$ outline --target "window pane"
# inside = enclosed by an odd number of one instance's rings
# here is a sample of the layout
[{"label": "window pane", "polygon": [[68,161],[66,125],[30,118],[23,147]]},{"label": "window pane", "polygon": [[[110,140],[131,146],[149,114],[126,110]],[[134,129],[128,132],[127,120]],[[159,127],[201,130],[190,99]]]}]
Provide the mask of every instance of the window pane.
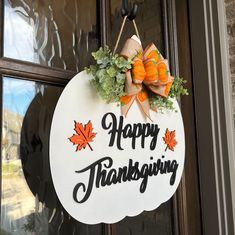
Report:
[{"label": "window pane", "polygon": [[102,225],[93,226],[85,225],[76,221],[68,215],[61,205],[56,195],[51,178],[49,163],[49,136],[52,117],[56,103],[62,91],[62,87],[47,85],[36,82],[21,80],[8,77],[3,77],[3,119],[2,142],[2,182],[1,205],[1,227],[0,234],[23,235],[66,235],[71,234],[76,235],[80,234],[87,235],[100,235],[102,231]]},{"label": "window pane", "polygon": [[97,49],[99,43],[97,38],[96,5],[96,0],[59,0],[41,1],[19,0],[4,0],[4,9],[5,13],[4,24],[4,56],[25,61],[33,62],[48,66],[57,67],[65,69],[77,71],[82,69],[89,64],[91,58],[90,53]]},{"label": "window pane", "polygon": [[[62,88],[48,86],[29,81],[20,80],[4,77],[3,82],[3,120],[2,143],[2,184],[1,207],[1,235],[4,230],[10,234],[24,235],[27,234],[48,234],[48,219],[50,215],[50,211],[43,201],[39,201],[40,195],[34,191],[32,180],[29,174],[33,168],[29,170],[27,165],[24,165],[26,159],[25,158],[29,153],[31,151],[32,156],[35,160],[40,157],[40,151],[26,149],[29,151],[28,154],[22,154],[26,148],[21,143],[22,136],[24,138],[26,133],[22,128],[23,125],[26,129],[29,127],[25,121],[30,112],[34,102],[48,96],[48,90],[50,90],[57,98],[62,90]],[[31,135],[35,135],[34,141],[40,141],[36,133],[31,133]],[[27,138],[32,137],[28,135]]]}]

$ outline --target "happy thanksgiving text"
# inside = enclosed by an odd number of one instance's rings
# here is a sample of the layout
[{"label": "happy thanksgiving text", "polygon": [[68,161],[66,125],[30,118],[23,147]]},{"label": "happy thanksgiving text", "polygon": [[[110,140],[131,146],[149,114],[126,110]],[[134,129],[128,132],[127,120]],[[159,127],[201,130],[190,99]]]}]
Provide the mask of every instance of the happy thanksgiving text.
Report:
[{"label": "happy thanksgiving text", "polygon": [[[169,183],[170,185],[174,185],[176,177],[177,171],[179,165],[176,160],[166,160],[164,154],[159,158],[154,160],[153,156],[150,157],[148,163],[141,164],[140,162],[129,159],[127,166],[118,167],[117,169],[113,167],[113,158],[106,156],[100,159],[80,170],[75,171],[76,174],[88,174],[89,177],[87,182],[78,182],[73,189],[73,198],[76,203],[85,203],[89,198],[94,188],[99,188],[132,181],[140,181],[140,185],[139,189],[140,193],[145,193],[147,186],[149,177],[156,176],[160,174],[170,174]],[[146,139],[150,140],[149,146],[150,150],[154,150],[157,145],[158,136],[160,129],[157,124],[144,123],[126,124],[124,127],[124,121],[122,116],[119,117],[119,124],[116,115],[110,112],[104,115],[101,121],[102,128],[108,131],[108,135],[110,135],[109,143],[109,147],[113,147],[116,143],[116,147],[120,150],[124,150],[122,143],[124,139],[130,139],[131,143],[132,149],[136,149],[136,141],[139,137],[141,147],[146,148]]]}]

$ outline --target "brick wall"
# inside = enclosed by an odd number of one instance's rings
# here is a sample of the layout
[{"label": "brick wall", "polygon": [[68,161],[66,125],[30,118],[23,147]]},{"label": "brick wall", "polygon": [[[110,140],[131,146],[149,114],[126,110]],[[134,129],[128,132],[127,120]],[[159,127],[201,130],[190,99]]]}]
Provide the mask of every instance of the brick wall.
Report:
[{"label": "brick wall", "polygon": [[231,73],[232,89],[233,99],[233,103],[234,123],[235,121],[235,0],[225,0],[226,13],[227,19],[227,30],[228,34],[229,50],[230,68]]}]

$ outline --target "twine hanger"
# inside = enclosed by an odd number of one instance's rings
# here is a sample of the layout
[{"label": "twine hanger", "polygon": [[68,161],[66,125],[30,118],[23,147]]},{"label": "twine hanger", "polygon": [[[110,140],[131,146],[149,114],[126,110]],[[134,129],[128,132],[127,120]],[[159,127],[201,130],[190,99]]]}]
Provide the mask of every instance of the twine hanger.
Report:
[{"label": "twine hanger", "polygon": [[115,54],[120,41],[121,36],[123,32],[124,27],[127,19],[128,19],[133,22],[133,27],[134,25],[135,32],[138,38],[140,39],[140,37],[138,29],[136,24],[135,19],[137,13],[138,7],[137,3],[134,3],[131,11],[129,15],[129,7],[128,0],[123,0],[123,4],[121,12],[123,17],[122,25],[121,26],[116,43],[114,49],[113,53]]}]

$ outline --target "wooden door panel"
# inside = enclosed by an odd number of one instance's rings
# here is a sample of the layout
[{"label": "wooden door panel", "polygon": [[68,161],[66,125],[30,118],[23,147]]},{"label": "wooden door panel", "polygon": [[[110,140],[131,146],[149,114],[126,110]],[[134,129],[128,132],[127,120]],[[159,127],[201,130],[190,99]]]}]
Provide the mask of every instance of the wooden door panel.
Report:
[{"label": "wooden door panel", "polygon": [[170,200],[169,202],[165,203],[162,204],[158,209],[151,211],[146,211],[137,216],[133,217],[128,217],[117,223],[113,225],[112,226],[112,234],[119,235],[133,235],[131,234],[140,235],[153,235],[157,234],[162,235],[172,235],[174,234],[173,223],[173,214],[171,213],[172,209],[172,204]]},{"label": "wooden door panel", "polygon": [[[150,235],[154,234],[165,235],[170,235],[177,234],[175,227],[177,217],[175,207],[175,201],[172,199],[162,204],[157,210],[146,212],[134,217],[128,217],[110,227],[113,235],[129,235],[133,234],[138,235]],[[136,18],[136,22],[140,35],[141,40],[144,47],[153,42],[158,48],[162,54],[165,58],[168,54],[166,46],[168,42],[164,42],[166,28],[164,25],[164,12],[165,6],[161,0],[139,0],[138,3],[139,10]],[[107,18],[109,20],[108,27],[109,32],[107,33],[109,45],[113,48],[122,22],[122,18],[120,10],[122,6],[121,1],[115,0],[109,0],[109,10]],[[131,21],[127,21],[126,25],[125,25],[118,49],[120,51],[126,39],[132,36],[135,32],[133,25]]]},{"label": "wooden door panel", "polygon": [[[144,47],[153,42],[157,47],[161,53],[165,56],[164,33],[163,20],[162,1],[158,0],[141,0],[137,1],[138,5],[138,11],[137,16],[135,20],[140,36],[143,46]],[[109,23],[109,31],[108,36],[109,34],[109,40],[108,44],[112,49],[117,38],[120,28],[122,21],[121,11],[120,10],[122,6],[121,1],[115,0],[109,0],[110,11],[109,13],[111,17],[107,16]],[[136,34],[133,25],[131,21],[127,20],[119,45],[119,49],[120,51],[126,39],[134,34]]]}]

